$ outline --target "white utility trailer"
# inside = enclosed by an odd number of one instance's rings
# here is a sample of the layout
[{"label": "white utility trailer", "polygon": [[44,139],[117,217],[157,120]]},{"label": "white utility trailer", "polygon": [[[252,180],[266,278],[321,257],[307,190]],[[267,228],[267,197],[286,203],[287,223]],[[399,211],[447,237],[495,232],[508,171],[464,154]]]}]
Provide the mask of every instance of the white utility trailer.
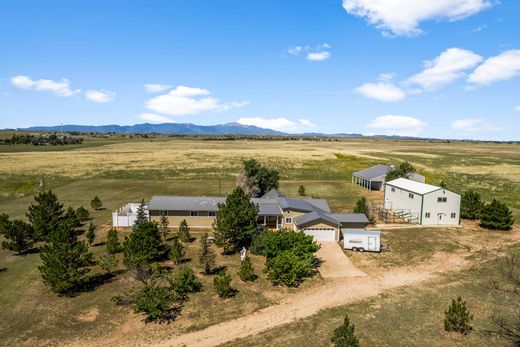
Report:
[{"label": "white utility trailer", "polygon": [[344,249],[363,252],[364,251],[377,252],[381,252],[381,239],[380,241],[381,232],[378,230],[347,229],[346,229],[343,229]]}]

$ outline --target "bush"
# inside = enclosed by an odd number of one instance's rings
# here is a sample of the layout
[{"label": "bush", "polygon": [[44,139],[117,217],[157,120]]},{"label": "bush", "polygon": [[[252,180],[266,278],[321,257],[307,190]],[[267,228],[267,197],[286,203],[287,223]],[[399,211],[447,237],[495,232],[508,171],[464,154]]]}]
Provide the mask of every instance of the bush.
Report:
[{"label": "bush", "polygon": [[117,231],[113,228],[112,228],[108,231],[106,245],[106,249],[108,253],[113,254],[117,253],[121,251],[121,247],[118,236]]},{"label": "bush", "polygon": [[490,229],[503,230],[509,230],[514,222],[512,215],[512,213],[509,209],[505,204],[494,199],[490,204],[485,205],[482,209],[480,217],[480,226]]},{"label": "bush", "polygon": [[461,205],[460,210],[461,218],[465,219],[474,220],[479,219],[484,203],[481,199],[480,195],[476,191],[470,190],[464,193],[461,198]]},{"label": "bush", "polygon": [[465,300],[464,302],[461,297],[456,298],[458,299],[453,299],[451,304],[448,309],[445,313],[444,327],[446,331],[453,331],[465,334],[468,334],[472,329],[469,323],[473,318],[473,314],[472,316],[467,309]]},{"label": "bush", "polygon": [[157,283],[152,281],[151,283],[146,283],[135,295],[133,301],[134,313],[143,313],[147,315],[146,322],[157,321],[166,321],[173,320],[177,315],[179,307],[173,307],[177,300],[176,296],[172,292],[170,288],[158,285]]},{"label": "bush", "polygon": [[178,235],[180,240],[183,242],[190,242],[191,240],[191,238],[190,229],[186,220],[184,220],[180,223],[179,228]]},{"label": "bush", "polygon": [[185,254],[184,248],[181,242],[180,242],[177,238],[172,241],[172,244],[169,253],[169,259],[175,264],[179,264]]},{"label": "bush", "polygon": [[231,276],[224,271],[220,273],[215,277],[213,282],[215,290],[220,298],[226,298],[234,296],[235,292],[235,291],[231,286],[231,280],[232,282]]},{"label": "bush", "polygon": [[334,330],[334,334],[332,338],[331,337],[331,342],[337,347],[359,347],[359,341],[354,334],[355,325],[351,325],[347,314],[345,316],[343,324],[338,327]]},{"label": "bush", "polygon": [[182,295],[189,293],[197,292],[201,290],[202,286],[201,282],[197,278],[194,273],[192,269],[184,266],[179,268],[177,276],[176,275],[171,284],[172,288],[178,293]]},{"label": "bush", "polygon": [[241,260],[240,269],[238,273],[242,281],[254,281],[257,277],[254,273],[254,269],[250,257],[246,256],[244,260],[242,262]]},{"label": "bush", "polygon": [[306,235],[302,232],[298,232],[285,229],[277,232],[271,232],[267,230],[259,230],[253,238],[250,250],[253,254],[262,255],[269,259],[274,257],[283,251],[288,250],[295,249],[297,254],[313,253],[317,252],[319,248],[319,245],[313,241],[313,237]]},{"label": "bush", "polygon": [[302,282],[305,277],[311,277],[314,273],[314,257],[312,253],[307,253],[299,255],[298,256],[294,250],[286,250],[273,257],[266,260],[264,272],[267,274],[267,278],[274,284],[277,285],[282,284],[288,287],[297,287]]}]

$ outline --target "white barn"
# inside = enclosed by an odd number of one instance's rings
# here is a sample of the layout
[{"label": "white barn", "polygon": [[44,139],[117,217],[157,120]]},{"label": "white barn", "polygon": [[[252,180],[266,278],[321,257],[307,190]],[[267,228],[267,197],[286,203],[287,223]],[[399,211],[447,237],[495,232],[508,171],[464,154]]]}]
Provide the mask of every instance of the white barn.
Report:
[{"label": "white barn", "polygon": [[425,225],[458,225],[460,222],[460,208],[461,196],[444,188],[414,181],[403,178],[399,178],[385,183],[384,198],[384,205],[385,209],[391,210],[403,216],[410,221]]}]

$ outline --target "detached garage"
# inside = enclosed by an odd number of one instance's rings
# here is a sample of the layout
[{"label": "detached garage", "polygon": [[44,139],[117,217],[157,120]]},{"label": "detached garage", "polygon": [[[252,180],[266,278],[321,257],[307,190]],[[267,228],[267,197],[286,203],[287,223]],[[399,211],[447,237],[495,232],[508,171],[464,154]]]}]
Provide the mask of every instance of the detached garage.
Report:
[{"label": "detached garage", "polygon": [[295,217],[294,220],[296,229],[303,231],[307,235],[312,235],[315,241],[339,241],[339,234],[340,226],[339,222],[326,213],[311,212]]},{"label": "detached garage", "polygon": [[381,243],[380,239],[381,233],[379,230],[367,230],[351,229],[343,230],[344,244],[344,249],[363,252],[364,251],[377,252],[381,252]]}]

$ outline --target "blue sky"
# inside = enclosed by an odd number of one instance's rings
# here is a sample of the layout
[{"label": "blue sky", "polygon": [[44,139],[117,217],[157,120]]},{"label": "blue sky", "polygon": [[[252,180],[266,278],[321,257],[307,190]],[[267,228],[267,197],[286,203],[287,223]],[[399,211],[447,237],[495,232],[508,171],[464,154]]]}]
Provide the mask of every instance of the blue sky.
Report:
[{"label": "blue sky", "polygon": [[147,122],[188,122],[198,124],[218,124],[236,121],[291,132],[308,132],[418,135],[427,137],[519,140],[520,120],[520,2],[511,0],[386,0],[329,0],[241,1],[237,0],[143,1],[45,1],[3,0],[0,5],[0,128],[64,124],[131,124]]}]

